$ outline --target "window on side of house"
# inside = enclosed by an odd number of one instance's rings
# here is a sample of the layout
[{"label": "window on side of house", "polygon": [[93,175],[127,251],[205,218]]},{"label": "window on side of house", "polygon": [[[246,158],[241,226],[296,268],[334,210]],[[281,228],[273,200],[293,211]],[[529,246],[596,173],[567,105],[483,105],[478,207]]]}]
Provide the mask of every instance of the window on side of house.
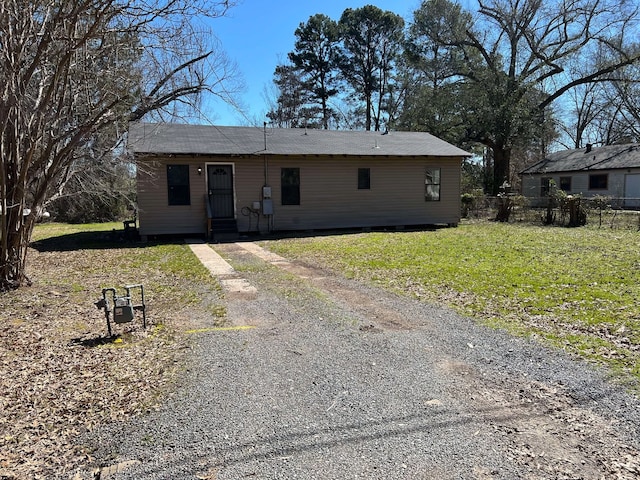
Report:
[{"label": "window on side of house", "polygon": [[370,190],[370,168],[358,168],[358,190]]},{"label": "window on side of house", "polygon": [[281,205],[300,205],[300,168],[281,168]]},{"label": "window on side of house", "polygon": [[570,177],[560,177],[560,189],[565,192],[569,192],[571,191],[572,177],[568,176]]},{"label": "window on side of house", "polygon": [[589,190],[607,190],[608,186],[608,174],[590,174],[589,177]]},{"label": "window on side of house", "polygon": [[549,196],[551,186],[552,178],[547,177],[543,177],[541,178],[541,182],[540,193],[541,197],[545,197]]},{"label": "window on side of house", "polygon": [[427,168],[425,174],[425,201],[440,201],[441,185],[441,168]]},{"label": "window on side of house", "polygon": [[167,165],[168,204],[169,206],[180,205],[190,205],[189,165]]}]

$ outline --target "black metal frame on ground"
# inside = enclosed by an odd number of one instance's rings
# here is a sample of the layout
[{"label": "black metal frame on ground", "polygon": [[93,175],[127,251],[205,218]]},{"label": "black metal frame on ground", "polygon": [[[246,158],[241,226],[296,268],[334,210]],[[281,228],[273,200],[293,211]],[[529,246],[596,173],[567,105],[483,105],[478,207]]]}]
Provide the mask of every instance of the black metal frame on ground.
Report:
[{"label": "black metal frame on ground", "polygon": [[[104,309],[108,332],[109,337],[113,336],[111,324],[111,313],[113,313],[113,321],[117,324],[129,323],[134,320],[136,311],[142,311],[143,326],[146,330],[146,307],[144,299],[144,288],[142,284],[125,285],[125,295],[119,296],[115,288],[104,288],[102,291],[102,299],[98,300],[95,304],[98,309]],[[139,303],[133,303],[132,296],[132,290],[139,290]],[[110,297],[107,293],[111,293]]]}]

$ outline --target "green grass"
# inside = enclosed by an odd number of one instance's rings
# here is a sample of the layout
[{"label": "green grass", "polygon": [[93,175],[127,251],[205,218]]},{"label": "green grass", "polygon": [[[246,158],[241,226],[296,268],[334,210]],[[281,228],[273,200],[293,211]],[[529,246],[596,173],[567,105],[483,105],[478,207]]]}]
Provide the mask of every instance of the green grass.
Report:
[{"label": "green grass", "polygon": [[[63,276],[63,285],[67,285],[79,299],[92,292],[99,297],[102,288],[114,287],[120,294],[123,285],[143,283],[148,302],[161,310],[173,312],[182,308],[204,305],[206,312],[220,314],[226,311],[221,304],[222,290],[220,285],[184,243],[136,243],[114,240],[110,234],[113,230],[122,231],[122,222],[77,225],[56,223],[47,223],[39,225],[35,228],[32,240],[34,248],[43,248],[53,253],[59,249],[62,255],[71,255],[73,261],[57,266],[65,269]],[[56,285],[61,279],[59,275],[39,277],[40,271],[33,274],[35,282]]]},{"label": "green grass", "polygon": [[67,235],[82,234],[89,232],[109,232],[114,229],[118,230],[123,228],[122,222],[113,222],[86,224],[72,224],[52,222],[47,223],[43,223],[36,226],[33,233],[32,241],[38,241]]},{"label": "green grass", "polygon": [[353,278],[365,280],[391,290],[428,301],[444,303],[487,324],[506,329],[518,335],[536,335],[553,344],[610,366],[614,371],[640,379],[640,317],[638,302],[640,295],[640,234],[636,232],[604,229],[573,229],[481,223],[427,232],[371,233],[274,241],[267,244],[268,248],[280,254],[330,266]]}]

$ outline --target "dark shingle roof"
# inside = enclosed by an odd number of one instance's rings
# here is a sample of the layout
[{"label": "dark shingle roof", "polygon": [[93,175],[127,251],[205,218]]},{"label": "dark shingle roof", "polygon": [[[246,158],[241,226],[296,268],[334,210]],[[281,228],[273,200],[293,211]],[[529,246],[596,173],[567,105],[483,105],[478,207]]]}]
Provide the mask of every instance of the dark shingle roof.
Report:
[{"label": "dark shingle roof", "polygon": [[640,144],[623,144],[606,146],[590,149],[586,148],[556,152],[551,154],[544,160],[522,171],[521,174],[533,174],[593,170],[604,170],[630,168],[640,167]]},{"label": "dark shingle roof", "polygon": [[428,133],[416,132],[391,132],[384,134],[377,132],[355,131],[340,131],[309,129],[278,129],[266,128],[266,149],[265,148],[265,134],[263,128],[249,127],[226,127],[203,125],[163,123],[165,124],[133,123],[129,126],[128,147],[133,153],[211,155],[249,155],[253,154],[310,155],[439,156],[458,157],[470,154]]}]

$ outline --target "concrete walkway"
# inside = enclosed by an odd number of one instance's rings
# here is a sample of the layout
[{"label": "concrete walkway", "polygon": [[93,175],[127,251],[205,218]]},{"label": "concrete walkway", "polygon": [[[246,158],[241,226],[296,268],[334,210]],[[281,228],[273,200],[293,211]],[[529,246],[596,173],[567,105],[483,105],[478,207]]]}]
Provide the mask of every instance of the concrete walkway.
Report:
[{"label": "concrete walkway", "polygon": [[257,294],[257,289],[253,286],[245,279],[227,262],[207,244],[203,240],[190,239],[184,240],[189,246],[192,251],[201,262],[210,272],[212,276],[218,278],[225,292],[233,294],[247,295],[249,296]]}]

